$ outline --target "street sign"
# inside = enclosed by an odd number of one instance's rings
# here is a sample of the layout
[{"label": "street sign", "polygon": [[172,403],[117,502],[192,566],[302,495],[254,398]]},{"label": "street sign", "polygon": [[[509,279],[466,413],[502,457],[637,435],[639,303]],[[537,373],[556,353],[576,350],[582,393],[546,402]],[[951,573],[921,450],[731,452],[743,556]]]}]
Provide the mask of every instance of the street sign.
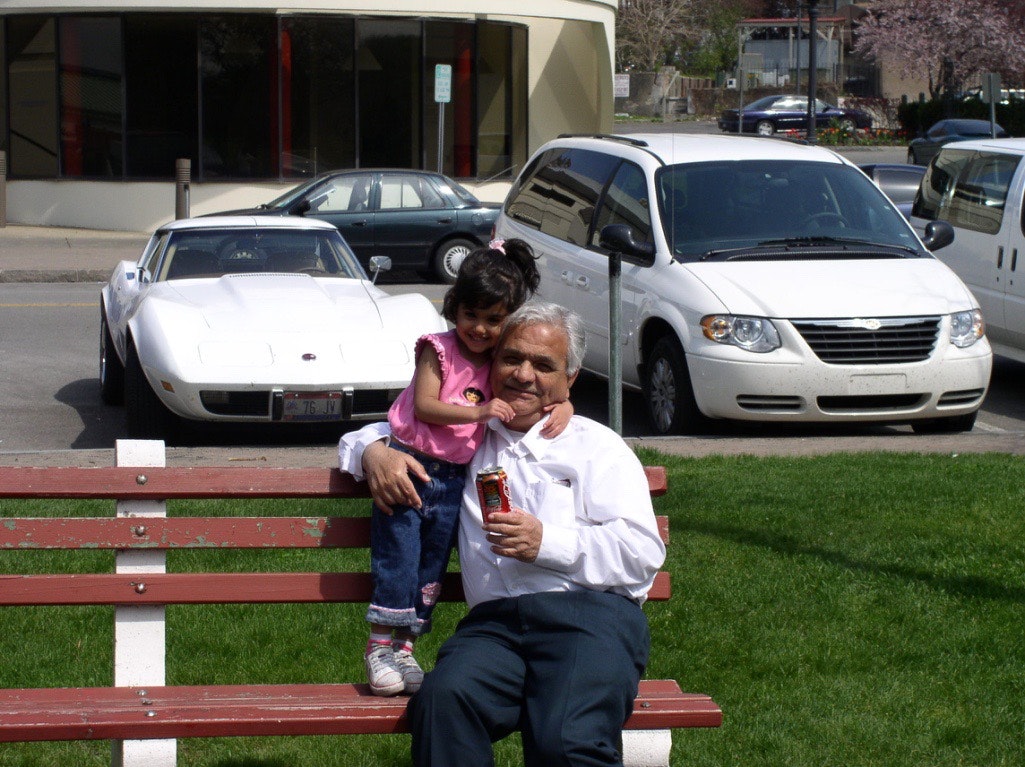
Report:
[{"label": "street sign", "polygon": [[981,98],[984,103],[999,103],[1001,100],[1001,79],[999,73],[987,73],[983,75],[981,93]]},{"label": "street sign", "polygon": [[435,68],[435,102],[440,103],[447,103],[451,102],[451,93],[452,65],[438,64]]},{"label": "street sign", "polygon": [[630,74],[614,74],[614,98],[630,98]]}]

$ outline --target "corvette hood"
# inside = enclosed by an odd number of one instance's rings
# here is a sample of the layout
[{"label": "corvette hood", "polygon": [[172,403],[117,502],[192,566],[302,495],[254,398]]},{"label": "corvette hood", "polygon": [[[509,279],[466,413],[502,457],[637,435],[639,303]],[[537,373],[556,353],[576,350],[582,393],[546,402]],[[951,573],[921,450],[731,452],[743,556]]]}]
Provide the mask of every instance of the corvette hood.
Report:
[{"label": "corvette hood", "polygon": [[378,302],[387,299],[386,295],[373,296],[362,282],[354,280],[317,280],[305,275],[257,275],[242,274],[227,276],[214,280],[180,282],[171,288],[179,297],[201,313],[212,333],[240,332],[275,333],[308,332],[341,327],[358,328],[363,332],[385,328],[385,323]]},{"label": "corvette hood", "polygon": [[909,259],[731,262],[692,263],[683,265],[719,298],[726,312],[780,318],[805,318],[932,315],[965,310],[975,305],[967,289],[948,267],[932,258],[907,258]]}]

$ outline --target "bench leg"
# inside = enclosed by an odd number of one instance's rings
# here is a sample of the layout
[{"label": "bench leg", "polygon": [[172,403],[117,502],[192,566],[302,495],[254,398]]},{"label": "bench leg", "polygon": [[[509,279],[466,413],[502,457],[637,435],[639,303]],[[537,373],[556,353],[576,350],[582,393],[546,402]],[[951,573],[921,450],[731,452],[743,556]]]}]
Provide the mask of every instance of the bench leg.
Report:
[{"label": "bench leg", "polygon": [[150,740],[112,741],[112,767],[175,767],[177,755],[177,740],[156,739]]},{"label": "bench leg", "polygon": [[670,763],[671,737],[671,730],[624,730],[622,734],[622,751],[624,759],[624,767],[669,767]]},{"label": "bench leg", "polygon": [[[165,682],[165,608],[161,606],[124,606],[115,607],[114,684],[118,686],[163,686]],[[112,767],[175,767],[177,760],[177,740],[160,740],[112,741]],[[147,467],[164,467],[166,463],[164,442],[159,441],[117,440],[116,461],[118,466],[140,467],[140,483]],[[116,572],[138,575],[143,584],[147,573],[166,573],[166,555],[162,550],[118,551],[115,560]],[[166,503],[159,501],[118,501],[116,515],[134,517],[144,526],[146,517],[166,517]]]}]

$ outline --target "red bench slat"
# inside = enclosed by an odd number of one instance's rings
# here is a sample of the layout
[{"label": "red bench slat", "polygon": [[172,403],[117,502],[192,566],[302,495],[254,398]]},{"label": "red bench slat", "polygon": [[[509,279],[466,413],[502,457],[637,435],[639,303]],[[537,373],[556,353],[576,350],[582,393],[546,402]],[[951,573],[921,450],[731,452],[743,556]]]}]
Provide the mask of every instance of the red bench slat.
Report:
[{"label": "red bench slat", "polygon": [[[351,476],[334,469],[322,468],[180,467],[71,467],[59,468],[37,467],[0,467],[0,498],[38,498],[151,500],[197,498],[304,498],[327,497],[370,497],[366,484],[355,482]],[[666,493],[666,472],[664,466],[645,467],[652,497]]]},{"label": "red bench slat", "polygon": [[[98,550],[167,549],[324,548],[351,548],[368,547],[370,539],[370,517],[341,518],[337,517],[156,517],[0,518],[0,549],[22,550],[79,549]],[[667,516],[657,516],[659,531],[664,542],[668,543],[669,528]]]},{"label": "red bench slat", "polygon": [[[181,573],[136,575],[112,574],[0,575],[0,606],[85,605],[129,605],[274,603],[369,602],[373,590],[370,573],[289,573]],[[447,573],[444,578],[441,600],[446,601],[462,601],[464,597],[459,573]],[[667,600],[671,590],[669,573],[659,572],[647,598],[654,600]]]},{"label": "red bench slat", "polygon": [[[135,739],[190,737],[381,733],[406,732],[406,697],[382,698],[371,695],[365,684],[357,684],[196,686],[139,688],[72,688],[0,690],[0,742],[56,740]],[[706,695],[684,694],[673,680],[642,680],[633,714],[626,724],[626,729],[656,729],[664,727],[719,727],[722,722],[722,710]]]}]

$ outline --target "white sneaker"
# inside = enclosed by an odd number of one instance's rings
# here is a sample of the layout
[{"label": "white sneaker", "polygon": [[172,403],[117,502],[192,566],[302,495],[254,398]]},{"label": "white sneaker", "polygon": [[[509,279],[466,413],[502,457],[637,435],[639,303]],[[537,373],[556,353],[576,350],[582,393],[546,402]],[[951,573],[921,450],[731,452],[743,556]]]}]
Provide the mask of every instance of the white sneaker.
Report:
[{"label": "white sneaker", "polygon": [[404,691],[405,687],[404,676],[397,666],[395,660],[395,654],[390,646],[382,646],[374,649],[365,656],[365,665],[369,684],[372,694],[380,696],[394,696]]},{"label": "white sneaker", "polygon": [[412,654],[412,653],[406,650],[396,650],[393,655],[394,664],[401,674],[404,685],[404,692],[410,695],[416,693],[420,688],[425,674]]}]

